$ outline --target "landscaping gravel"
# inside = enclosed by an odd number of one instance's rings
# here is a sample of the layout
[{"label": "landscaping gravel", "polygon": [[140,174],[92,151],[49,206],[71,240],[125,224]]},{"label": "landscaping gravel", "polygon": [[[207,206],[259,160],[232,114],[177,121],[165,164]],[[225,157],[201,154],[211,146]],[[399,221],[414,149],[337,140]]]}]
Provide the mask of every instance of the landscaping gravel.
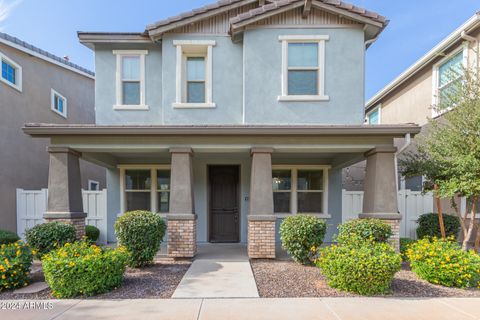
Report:
[{"label": "landscaping gravel", "polygon": [[[166,262],[156,263],[150,266],[137,269],[129,268],[125,271],[124,282],[122,286],[110,292],[94,296],[89,298],[96,299],[131,299],[170,298],[184,275],[188,269],[191,263],[186,261],[180,261],[176,262]],[[11,291],[0,293],[0,300],[13,299],[54,299],[49,288],[34,294],[15,294]],[[35,279],[35,281],[41,281],[41,279]]]},{"label": "landscaping gravel", "polygon": [[[324,276],[323,276],[318,268],[309,266],[303,266],[295,262],[289,261],[252,260],[251,264],[260,297],[266,298],[289,297],[330,297],[357,296],[357,295],[340,291],[329,287]],[[400,297],[480,297],[480,289],[465,289],[449,288],[432,284],[420,279],[409,269],[408,265],[404,264],[400,272],[395,275],[392,287],[392,293],[386,296]]]}]

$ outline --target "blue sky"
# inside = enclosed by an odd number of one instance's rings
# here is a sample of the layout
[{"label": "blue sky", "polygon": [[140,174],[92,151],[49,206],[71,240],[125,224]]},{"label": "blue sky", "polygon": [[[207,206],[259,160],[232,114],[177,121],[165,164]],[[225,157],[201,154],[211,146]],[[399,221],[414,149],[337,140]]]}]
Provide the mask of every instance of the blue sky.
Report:
[{"label": "blue sky", "polygon": [[[78,42],[75,31],[143,31],[146,25],[161,19],[210,3],[214,0],[94,0],[0,0],[0,30],[60,56],[68,55],[73,62],[94,70],[93,53]],[[367,52],[366,75],[366,98],[369,98],[430,49],[480,9],[480,1],[473,0],[346,0],[354,4],[377,12],[387,17],[391,22],[379,39]]]}]

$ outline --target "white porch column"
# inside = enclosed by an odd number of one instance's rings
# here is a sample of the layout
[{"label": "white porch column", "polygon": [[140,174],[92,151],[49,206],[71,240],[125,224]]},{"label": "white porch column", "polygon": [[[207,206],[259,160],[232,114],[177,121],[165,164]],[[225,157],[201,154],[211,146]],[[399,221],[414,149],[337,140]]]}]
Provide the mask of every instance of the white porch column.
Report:
[{"label": "white porch column", "polygon": [[170,198],[170,209],[167,218],[167,226],[168,238],[167,249],[169,257],[182,258],[193,258],[196,253],[196,218],[194,206],[193,183],[192,152],[192,148],[170,148],[171,158],[171,175]]},{"label": "white porch column", "polygon": [[276,218],[274,215],[273,198],[272,177],[272,170],[271,155],[274,149],[268,148],[252,148],[251,152],[252,158],[250,196],[250,205],[248,219],[248,253],[250,258],[275,258],[275,226]]},{"label": "white porch column", "polygon": [[401,216],[398,211],[397,193],[398,193],[396,181],[395,166],[395,157],[396,147],[375,148],[365,154],[367,159],[366,174],[364,186],[363,213],[359,215],[362,218],[375,218],[383,220],[392,227],[393,234],[390,240],[394,247],[399,251],[399,246],[400,224]]},{"label": "white porch column", "polygon": [[48,151],[50,155],[48,187],[48,199],[47,210],[44,214],[44,218],[46,222],[57,221],[72,224],[76,230],[77,238],[82,238],[85,234],[85,218],[87,215],[83,209],[83,205],[81,189],[81,180],[79,162],[80,153],[74,150],[64,147],[48,147]]}]

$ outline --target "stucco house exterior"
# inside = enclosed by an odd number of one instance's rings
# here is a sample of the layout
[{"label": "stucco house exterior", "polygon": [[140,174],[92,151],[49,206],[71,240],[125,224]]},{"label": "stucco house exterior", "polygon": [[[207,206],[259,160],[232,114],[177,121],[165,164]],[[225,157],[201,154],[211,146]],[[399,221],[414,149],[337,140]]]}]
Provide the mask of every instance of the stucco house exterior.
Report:
[{"label": "stucco house exterior", "polygon": [[364,59],[366,49],[387,25],[387,20],[378,14],[338,1],[283,0],[279,1],[239,0],[224,0],[149,25],[140,33],[79,32],[79,40],[94,51],[96,68],[95,125],[26,124],[23,132],[35,138],[50,138],[50,178],[47,220],[60,219],[77,225],[81,234],[85,215],[81,204],[78,160],[82,158],[107,168],[109,241],[115,241],[113,225],[118,216],[127,210],[144,209],[166,216],[168,233],[167,248],[170,257],[194,257],[197,242],[239,242],[247,244],[250,258],[274,258],[279,224],[287,215],[307,213],[326,219],[329,226],[327,240],[331,238],[342,216],[341,185],[341,169],[366,158],[367,164],[363,217],[377,217],[389,222],[398,234],[399,215],[396,198],[394,139],[418,133],[420,128],[414,124],[364,125]]},{"label": "stucco house exterior", "polygon": [[[95,123],[94,102],[94,74],[90,71],[7,34],[0,32],[0,113],[0,202],[1,206],[0,221],[0,228],[17,232],[16,199],[16,188],[35,190],[47,187],[48,179],[49,156],[46,150],[48,143],[46,139],[32,139],[21,132],[25,122],[41,122],[62,124],[77,123]],[[82,160],[80,166],[82,170],[81,184],[84,189],[105,187],[105,169]]]}]

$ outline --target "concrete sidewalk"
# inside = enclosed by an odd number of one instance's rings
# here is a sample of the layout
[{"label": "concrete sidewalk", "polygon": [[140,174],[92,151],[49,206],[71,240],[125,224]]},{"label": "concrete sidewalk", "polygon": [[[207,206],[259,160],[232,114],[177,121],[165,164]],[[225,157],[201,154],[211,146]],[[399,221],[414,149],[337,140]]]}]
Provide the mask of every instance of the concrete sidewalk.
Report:
[{"label": "concrete sidewalk", "polygon": [[[412,299],[380,298],[309,298],[287,299],[248,299],[176,299],[124,300],[63,300],[35,301],[43,304],[33,308],[34,304],[30,301],[0,301],[0,319],[82,319],[173,319],[177,320],[218,319],[236,320],[241,319],[273,319],[278,320],[289,319],[354,320],[386,320],[421,320],[425,319],[446,320],[480,319],[480,298],[434,298]],[[24,310],[4,310],[12,305],[19,306]],[[41,310],[37,307],[47,307],[50,302],[52,307],[48,310]],[[25,310],[25,302],[31,308]]]}]

